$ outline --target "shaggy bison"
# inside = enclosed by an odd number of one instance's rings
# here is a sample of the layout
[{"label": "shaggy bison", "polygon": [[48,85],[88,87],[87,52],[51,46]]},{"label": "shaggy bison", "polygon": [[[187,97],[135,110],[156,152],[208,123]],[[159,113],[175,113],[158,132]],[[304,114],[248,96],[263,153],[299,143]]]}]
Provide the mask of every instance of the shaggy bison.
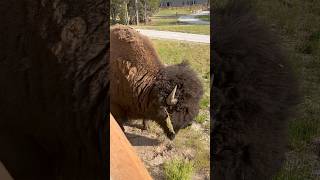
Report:
[{"label": "shaggy bison", "polygon": [[281,48],[276,37],[266,26],[259,22],[249,6],[243,1],[230,1],[224,7],[216,9],[213,11],[212,52],[213,56],[212,61],[211,73],[214,78],[211,91],[211,100],[212,104],[211,108],[212,114],[211,118],[213,122],[211,134],[211,142],[213,143],[212,170],[212,179],[223,180],[254,180],[271,179],[280,168],[284,159],[287,142],[286,133],[287,121],[292,115],[292,107],[298,103],[298,88],[296,80],[288,63],[287,58],[284,52]]},{"label": "shaggy bison", "polygon": [[111,112],[119,122],[121,124],[129,119],[150,119],[155,121],[162,127],[168,138],[173,139],[175,135],[180,129],[190,125],[197,114],[199,109],[199,101],[203,93],[201,82],[194,71],[192,71],[188,64],[184,62],[180,64],[170,66],[166,66],[162,64],[157,53],[149,39],[128,26],[117,25],[111,28],[110,37],[111,44],[110,47],[110,86],[110,104]]},{"label": "shaggy bison", "polygon": [[64,0],[54,1],[34,1],[30,0],[22,1],[0,1],[0,97],[0,160],[16,180],[86,180],[109,179],[109,176],[104,176],[108,170],[106,162],[108,155],[105,148],[106,136],[99,136],[102,131],[106,132],[108,119],[109,110],[107,69],[109,45],[108,2],[104,0],[78,0],[73,2]]}]

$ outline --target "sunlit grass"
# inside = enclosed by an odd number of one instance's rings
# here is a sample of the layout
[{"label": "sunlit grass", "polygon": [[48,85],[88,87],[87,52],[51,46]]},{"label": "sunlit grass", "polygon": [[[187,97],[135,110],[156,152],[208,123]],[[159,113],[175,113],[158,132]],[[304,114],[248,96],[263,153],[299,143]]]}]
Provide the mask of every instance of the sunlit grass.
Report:
[{"label": "sunlit grass", "polygon": [[[153,39],[152,41],[162,61],[167,64],[175,64],[180,63],[185,60],[189,62],[191,67],[198,73],[198,75],[202,82],[204,90],[204,95],[200,103],[200,111],[199,115],[195,119],[198,123],[207,125],[204,127],[207,131],[210,127],[208,122],[210,118],[209,116],[210,96],[210,48],[209,44],[193,43],[179,41],[165,40],[161,40]],[[209,145],[208,141],[204,140],[204,133],[201,129],[197,131],[189,127],[188,128],[180,130],[174,141],[174,143],[177,149],[185,149],[187,148],[195,150],[194,156],[190,162],[192,162],[194,167],[193,171],[202,173],[205,172],[209,172],[210,166],[210,154]],[[173,170],[172,174],[177,174]]]},{"label": "sunlit grass", "polygon": [[176,159],[169,161],[164,164],[164,171],[166,179],[167,180],[190,180],[193,173],[193,163],[186,160]]},{"label": "sunlit grass", "polygon": [[[202,34],[209,35],[210,33],[210,25],[193,25],[183,24],[178,22],[178,18],[183,15],[187,15],[192,13],[192,10],[196,10],[200,8],[199,7],[195,7],[191,8],[188,7],[184,8],[161,8],[158,13],[151,17],[151,21],[146,24],[141,24],[138,26],[131,26],[135,28],[145,29],[149,29],[167,31],[182,32],[187,33]],[[209,19],[208,18],[209,16],[199,16],[199,18]]]}]

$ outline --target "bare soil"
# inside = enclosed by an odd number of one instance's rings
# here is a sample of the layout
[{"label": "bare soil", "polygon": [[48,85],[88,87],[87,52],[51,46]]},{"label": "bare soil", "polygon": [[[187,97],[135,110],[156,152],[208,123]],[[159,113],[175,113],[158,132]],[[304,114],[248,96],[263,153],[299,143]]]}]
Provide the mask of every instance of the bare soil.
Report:
[{"label": "bare soil", "polygon": [[[152,130],[142,130],[142,121],[136,121],[125,127],[125,133],[128,139],[131,143],[144,163],[150,174],[155,180],[161,180],[165,179],[164,171],[163,168],[164,162],[176,158],[182,158],[192,160],[195,158],[195,151],[193,148],[183,147],[178,147],[163,134],[162,130],[158,127],[153,126]],[[205,170],[202,170],[193,174],[193,180],[202,180],[209,179],[209,169]],[[207,138],[205,138],[208,142],[209,147],[209,135],[203,132]],[[199,129],[200,125],[196,125],[191,127]]]}]

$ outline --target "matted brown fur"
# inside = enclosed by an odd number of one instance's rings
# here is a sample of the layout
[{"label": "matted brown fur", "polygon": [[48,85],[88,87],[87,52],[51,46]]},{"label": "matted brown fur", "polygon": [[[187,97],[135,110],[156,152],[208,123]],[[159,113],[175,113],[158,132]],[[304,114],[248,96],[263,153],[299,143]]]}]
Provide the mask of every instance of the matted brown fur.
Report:
[{"label": "matted brown fur", "polygon": [[[159,124],[170,139],[174,139],[174,134],[171,133],[166,125],[167,111],[170,115],[174,130],[177,132],[181,129],[191,124],[198,112],[199,108],[199,101],[203,93],[201,82],[194,71],[185,62],[180,64],[170,66],[166,66],[161,62],[157,53],[153,45],[150,40],[133,29],[129,27],[121,25],[116,25],[111,28],[110,38],[111,40],[110,51],[111,55],[110,68],[111,87],[110,91],[111,103],[111,111],[120,124],[129,119],[149,119],[154,120]],[[167,106],[166,99],[176,85],[177,88],[176,96],[178,100],[177,104],[173,106]]]}]

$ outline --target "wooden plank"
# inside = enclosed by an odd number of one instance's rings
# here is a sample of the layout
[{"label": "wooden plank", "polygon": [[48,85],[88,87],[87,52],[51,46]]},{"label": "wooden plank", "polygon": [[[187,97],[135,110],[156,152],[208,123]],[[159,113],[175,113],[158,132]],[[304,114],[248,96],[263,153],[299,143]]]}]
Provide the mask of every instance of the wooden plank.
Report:
[{"label": "wooden plank", "polygon": [[6,169],[5,167],[1,162],[0,160],[0,180],[13,180],[13,179],[9,173]]},{"label": "wooden plank", "polygon": [[137,155],[135,151],[128,140],[115,120],[111,114],[110,115],[110,167],[111,179],[114,180],[152,180],[152,179],[147,170]]}]

